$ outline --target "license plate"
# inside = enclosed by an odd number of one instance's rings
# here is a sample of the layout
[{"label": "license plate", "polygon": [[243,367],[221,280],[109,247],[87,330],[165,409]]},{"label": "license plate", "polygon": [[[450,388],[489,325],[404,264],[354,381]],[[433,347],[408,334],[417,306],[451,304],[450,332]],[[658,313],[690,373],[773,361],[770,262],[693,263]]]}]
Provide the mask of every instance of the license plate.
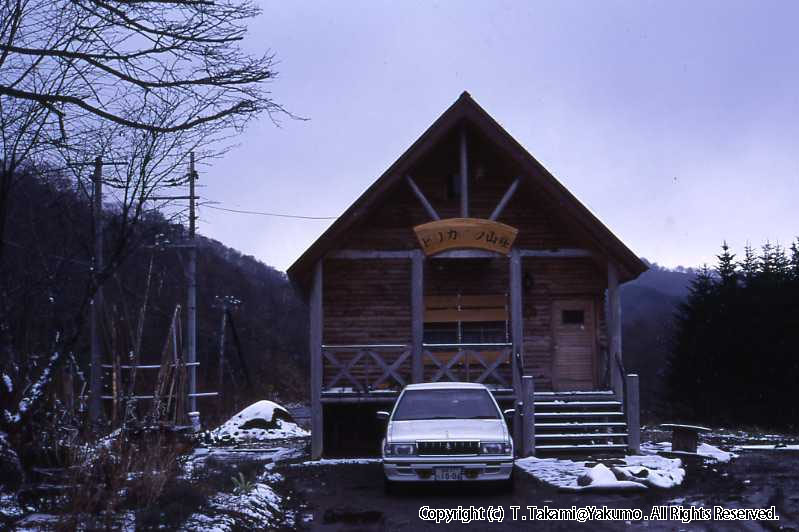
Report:
[{"label": "license plate", "polygon": [[462,469],[458,467],[453,467],[449,468],[435,468],[435,479],[438,481],[460,481],[462,478]]}]

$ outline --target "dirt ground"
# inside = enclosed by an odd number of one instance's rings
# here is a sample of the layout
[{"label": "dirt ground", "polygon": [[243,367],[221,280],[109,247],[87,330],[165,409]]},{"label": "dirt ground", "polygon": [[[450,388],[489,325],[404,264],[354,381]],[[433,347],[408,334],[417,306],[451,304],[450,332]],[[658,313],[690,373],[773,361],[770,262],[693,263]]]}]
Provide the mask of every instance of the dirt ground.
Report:
[{"label": "dirt ground", "polygon": [[[678,488],[630,493],[567,493],[541,483],[517,469],[512,493],[502,493],[494,487],[450,486],[415,486],[392,496],[384,493],[380,463],[301,466],[286,467],[283,471],[295,501],[305,501],[297,525],[312,530],[335,531],[434,530],[454,528],[470,530],[531,529],[531,522],[521,519],[527,506],[564,508],[588,506],[641,509],[647,517],[654,506],[671,505],[736,508],[767,508],[775,504],[780,520],[775,522],[748,522],[696,521],[685,524],[679,521],[593,521],[582,524],[569,521],[535,522],[535,528],[549,530],[571,530],[578,527],[594,530],[618,530],[632,526],[655,530],[799,530],[799,453],[787,451],[741,452],[740,457],[727,464],[689,466],[684,483]],[[450,508],[473,505],[477,507],[503,506],[504,518],[501,522],[439,523],[424,521],[419,517],[419,507]],[[517,521],[511,517],[511,506],[521,506]]]}]

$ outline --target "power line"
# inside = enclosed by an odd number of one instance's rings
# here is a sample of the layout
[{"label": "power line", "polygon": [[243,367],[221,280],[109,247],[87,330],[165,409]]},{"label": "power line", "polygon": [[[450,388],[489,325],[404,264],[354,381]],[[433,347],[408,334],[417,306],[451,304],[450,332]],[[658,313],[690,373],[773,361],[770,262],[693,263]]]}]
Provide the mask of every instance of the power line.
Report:
[{"label": "power line", "polygon": [[322,217],[310,216],[294,215],[278,213],[232,209],[210,205],[204,205],[204,207],[233,213],[257,215],[265,216],[300,219],[315,220],[334,220],[339,217]]}]

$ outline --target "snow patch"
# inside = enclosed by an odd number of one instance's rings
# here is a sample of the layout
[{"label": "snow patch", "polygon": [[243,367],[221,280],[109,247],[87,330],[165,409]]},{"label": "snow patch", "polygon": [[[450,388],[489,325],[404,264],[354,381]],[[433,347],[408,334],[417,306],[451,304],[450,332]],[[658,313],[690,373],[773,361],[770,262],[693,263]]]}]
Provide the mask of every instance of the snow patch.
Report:
[{"label": "snow patch", "polygon": [[[700,443],[697,448],[696,455],[713,460],[720,463],[726,463],[739,456],[731,452],[728,452],[707,443]],[[641,445],[642,452],[650,453],[667,452],[672,452],[672,446],[671,442],[649,442]]]},{"label": "snow patch", "polygon": [[247,407],[232,417],[222,425],[209,433],[212,442],[218,444],[266,441],[280,439],[300,438],[309,436],[309,432],[303,429],[293,422],[291,417],[287,410],[276,403],[266,400],[261,400]]},{"label": "snow patch", "polygon": [[260,475],[247,493],[219,493],[210,499],[205,510],[192,515],[183,526],[182,530],[190,531],[197,530],[221,532],[243,529],[267,529],[279,526],[284,527],[293,527],[295,522],[293,512],[286,512],[282,507],[282,497],[269,485],[282,480],[283,476],[270,470],[274,464],[269,464],[265,472]]},{"label": "snow patch", "polygon": [[13,393],[13,383],[9,375],[5,374],[2,375],[2,379],[6,388],[9,393]]},{"label": "snow patch", "polygon": [[670,459],[655,455],[645,455],[643,456],[628,456],[622,459],[623,464],[613,465],[612,469],[601,463],[589,468],[582,462],[552,458],[542,459],[533,457],[516,460],[516,464],[519,468],[543,482],[562,489],[577,491],[597,489],[608,490],[641,490],[649,487],[666,489],[680,485],[684,480],[685,472],[679,459]]},{"label": "snow patch", "polygon": [[349,464],[360,464],[381,463],[383,459],[377,458],[343,458],[341,459],[327,459],[311,460],[296,464],[291,464],[291,467],[310,466],[331,466]]},{"label": "snow patch", "polygon": [[741,450],[766,450],[789,451],[799,451],[799,444],[783,444],[780,443],[776,444],[760,444],[744,445],[738,446],[733,448],[734,451]]}]

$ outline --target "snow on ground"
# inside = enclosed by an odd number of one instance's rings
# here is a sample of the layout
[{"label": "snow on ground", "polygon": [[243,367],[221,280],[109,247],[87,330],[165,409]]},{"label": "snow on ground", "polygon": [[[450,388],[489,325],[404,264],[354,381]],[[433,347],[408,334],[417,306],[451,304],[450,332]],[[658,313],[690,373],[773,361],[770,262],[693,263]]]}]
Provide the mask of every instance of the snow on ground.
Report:
[{"label": "snow on ground", "polygon": [[766,450],[789,451],[799,451],[799,444],[783,444],[779,443],[777,444],[761,444],[743,445],[734,447],[732,451],[745,450]]},{"label": "snow on ground", "polygon": [[327,459],[311,460],[296,464],[291,464],[291,467],[312,466],[326,466],[331,465],[354,464],[360,464],[379,463],[383,461],[379,458],[343,458],[339,459]]},{"label": "snow on ground", "polygon": [[20,505],[15,493],[0,492],[0,515],[5,521],[17,519],[24,515],[25,511]]},{"label": "snow on ground", "polygon": [[[714,460],[720,463],[726,463],[738,456],[734,453],[728,452],[707,443],[700,443],[697,448],[697,455]],[[645,453],[671,452],[672,445],[671,442],[649,442],[641,444],[641,451]]]},{"label": "snow on ground", "polygon": [[286,409],[276,403],[266,400],[261,400],[247,407],[232,417],[218,428],[208,433],[211,443],[218,444],[230,444],[307,437],[310,433],[291,421],[291,417]]},{"label": "snow on ground", "polygon": [[282,475],[272,471],[274,464],[269,464],[264,472],[256,478],[246,493],[234,493],[220,492],[211,498],[202,512],[195,513],[184,523],[182,530],[190,531],[199,530],[219,532],[244,529],[268,529],[272,527],[294,527],[295,520],[293,512],[284,510],[282,497],[271,487],[283,479]]},{"label": "snow on ground", "polygon": [[640,490],[648,487],[669,488],[680,485],[684,478],[685,472],[679,459],[670,459],[655,455],[644,455],[640,456],[628,456],[619,460],[623,462],[609,468],[602,463],[588,468],[585,461],[575,461],[552,458],[543,459],[532,457],[516,460],[516,465],[522,470],[540,480],[555,487],[575,491],[597,489],[609,490],[624,489]]}]

